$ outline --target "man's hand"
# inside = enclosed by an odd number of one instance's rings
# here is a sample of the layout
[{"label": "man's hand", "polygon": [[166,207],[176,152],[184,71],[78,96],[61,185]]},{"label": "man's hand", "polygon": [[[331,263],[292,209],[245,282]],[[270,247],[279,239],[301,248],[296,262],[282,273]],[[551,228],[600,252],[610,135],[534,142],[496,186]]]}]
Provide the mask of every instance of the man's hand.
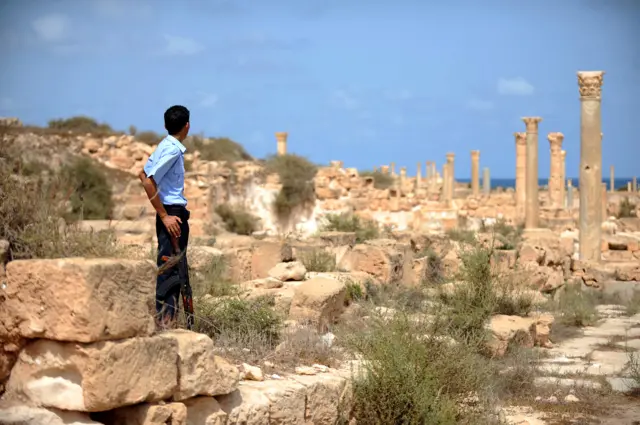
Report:
[{"label": "man's hand", "polygon": [[181,236],[180,225],[182,222],[180,218],[176,216],[165,215],[161,220],[171,235],[177,238]]}]

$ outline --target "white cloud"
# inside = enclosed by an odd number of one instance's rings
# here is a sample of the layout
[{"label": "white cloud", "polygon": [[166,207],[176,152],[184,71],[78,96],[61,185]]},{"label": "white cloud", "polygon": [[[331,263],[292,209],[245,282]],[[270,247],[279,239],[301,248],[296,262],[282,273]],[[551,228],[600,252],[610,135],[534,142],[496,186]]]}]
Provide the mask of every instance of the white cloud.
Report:
[{"label": "white cloud", "polygon": [[354,110],[360,108],[360,103],[357,98],[350,93],[345,90],[334,90],[331,95],[331,103],[336,106],[342,108],[350,110]]},{"label": "white cloud", "polygon": [[475,98],[473,98],[468,100],[466,104],[467,108],[479,111],[485,111],[490,110],[494,108],[494,106],[493,102]]},{"label": "white cloud", "polygon": [[498,93],[502,95],[507,95],[526,96],[530,95],[534,93],[534,86],[522,77],[516,77],[514,78],[500,78],[498,82]]},{"label": "white cloud", "polygon": [[31,24],[33,29],[40,39],[49,42],[55,42],[64,39],[67,34],[69,22],[67,17],[61,14],[52,14],[35,19]]},{"label": "white cloud", "polygon": [[202,98],[200,102],[200,106],[207,108],[213,107],[217,104],[219,100],[219,96],[216,94],[202,94]]},{"label": "white cloud", "polygon": [[200,52],[204,49],[204,46],[196,41],[190,38],[183,37],[177,36],[165,35],[165,39],[167,43],[166,48],[166,53],[173,55],[193,55]]}]

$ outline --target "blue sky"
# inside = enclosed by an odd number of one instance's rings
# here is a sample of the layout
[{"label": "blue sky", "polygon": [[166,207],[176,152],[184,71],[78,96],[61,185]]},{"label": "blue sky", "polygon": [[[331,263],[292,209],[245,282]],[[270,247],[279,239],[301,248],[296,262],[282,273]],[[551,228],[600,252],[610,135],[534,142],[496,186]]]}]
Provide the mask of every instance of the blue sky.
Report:
[{"label": "blue sky", "polygon": [[394,161],[414,174],[417,161],[435,160],[440,168],[448,150],[456,153],[456,177],[464,178],[470,175],[470,150],[481,150],[481,167],[489,166],[493,177],[512,177],[515,173],[515,131],[524,131],[523,115],[540,116],[540,177],[549,176],[548,132],[564,132],[568,176],[578,176],[579,155],[579,101],[576,70],[606,70],[603,92],[603,168],[607,177],[610,164],[615,164],[618,176],[640,175],[640,141],[637,130],[640,96],[640,2],[633,0],[567,0],[563,1],[467,0],[262,0],[4,0],[0,6],[0,115],[17,116],[27,123],[43,125],[50,119],[85,114],[125,130],[131,123],[141,130],[163,131],[162,112],[172,104],[185,104],[192,112],[192,130],[214,136],[228,136],[243,144],[251,154],[261,157],[275,151],[274,131],[289,131],[289,150],[323,164],[335,158],[362,169]]}]

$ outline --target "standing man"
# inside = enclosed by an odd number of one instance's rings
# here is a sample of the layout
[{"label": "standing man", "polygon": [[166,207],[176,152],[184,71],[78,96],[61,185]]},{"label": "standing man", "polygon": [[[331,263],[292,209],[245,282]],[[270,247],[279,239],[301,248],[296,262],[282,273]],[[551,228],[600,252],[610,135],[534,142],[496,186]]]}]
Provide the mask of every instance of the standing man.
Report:
[{"label": "standing man", "polygon": [[193,312],[191,288],[189,282],[188,267],[186,255],[189,235],[188,221],[190,214],[186,207],[187,201],[184,195],[184,153],[186,149],[182,143],[187,136],[190,128],[190,112],[186,107],[177,105],[169,108],[164,114],[165,127],[168,134],[159,144],[148,160],[139,176],[148,197],[156,212],[156,232],[158,244],[157,264],[159,268],[156,290],[156,310],[158,314],[158,325],[162,330],[174,326],[179,308],[179,300],[181,292],[189,330],[193,323]]}]

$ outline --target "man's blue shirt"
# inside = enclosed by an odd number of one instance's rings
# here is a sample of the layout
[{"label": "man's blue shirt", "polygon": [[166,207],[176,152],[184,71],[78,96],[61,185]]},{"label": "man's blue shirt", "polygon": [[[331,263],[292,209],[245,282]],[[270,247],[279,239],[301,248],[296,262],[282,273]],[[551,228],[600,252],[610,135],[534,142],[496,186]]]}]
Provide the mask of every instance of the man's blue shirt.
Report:
[{"label": "man's blue shirt", "polygon": [[158,189],[158,196],[164,205],[178,205],[187,206],[187,201],[184,195],[184,160],[183,155],[186,150],[185,146],[173,136],[169,135],[163,139],[149,158],[144,167],[144,171],[148,177],[153,177]]}]

